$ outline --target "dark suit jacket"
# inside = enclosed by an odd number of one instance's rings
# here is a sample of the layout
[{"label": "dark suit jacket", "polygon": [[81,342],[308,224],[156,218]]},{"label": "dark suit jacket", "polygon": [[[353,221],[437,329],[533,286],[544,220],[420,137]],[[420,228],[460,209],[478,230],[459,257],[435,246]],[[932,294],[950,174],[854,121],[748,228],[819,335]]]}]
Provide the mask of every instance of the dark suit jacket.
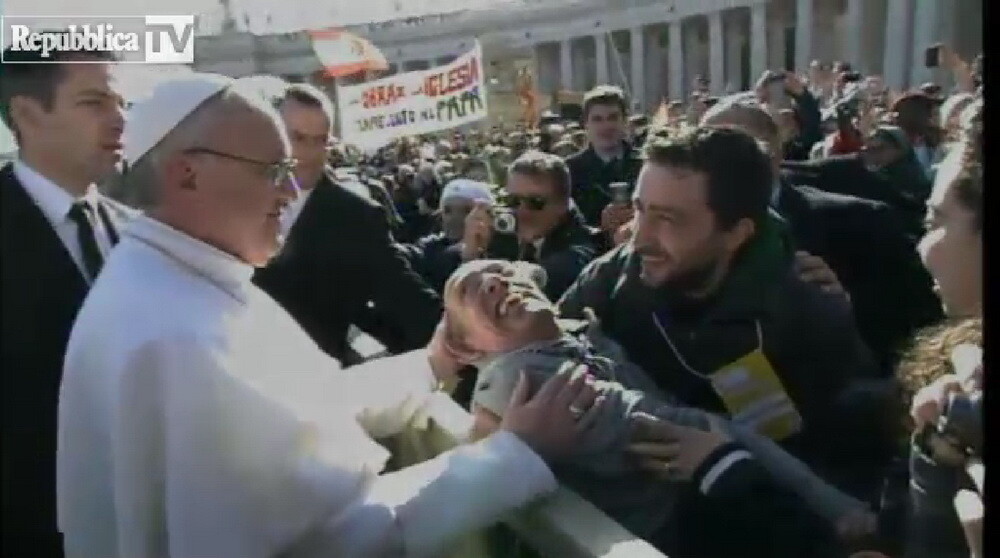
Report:
[{"label": "dark suit jacket", "polygon": [[347,343],[347,330],[352,324],[368,332],[394,353],[422,347],[428,342],[440,318],[441,304],[439,297],[412,269],[387,230],[386,218],[381,208],[367,196],[362,185],[339,184],[326,174],[317,185],[292,228],[281,252],[265,267],[257,270],[253,281],[284,307],[323,350],[347,366],[358,362]]},{"label": "dark suit jacket", "polygon": [[414,270],[440,295],[442,295],[444,286],[451,274],[461,262],[461,247],[459,242],[450,239],[440,232],[428,235],[411,244],[399,244]]},{"label": "dark suit jacket", "polygon": [[914,240],[923,234],[923,220],[925,216],[926,206],[921,200],[916,200],[909,197],[895,184],[881,175],[871,172],[865,167],[858,154],[850,154],[830,157],[819,161],[785,161],[782,165],[782,173],[784,180],[791,184],[814,187],[825,192],[856,197],[883,203],[895,209],[898,214],[906,233]]},{"label": "dark suit jacket", "polygon": [[[55,460],[58,398],[64,355],[73,323],[89,288],[86,281],[50,224],[13,173],[11,163],[0,169],[0,290],[2,294],[3,453],[3,518],[4,556],[62,556],[56,523]],[[108,198],[101,198],[118,232],[133,212]]]},{"label": "dark suit jacket", "polygon": [[913,242],[907,236],[896,212],[885,204],[874,201],[834,194],[803,186],[792,186],[786,183],[782,187],[777,210],[788,221],[797,248],[822,258],[836,274],[851,297],[856,321],[861,335],[876,355],[885,374],[890,374],[895,365],[899,349],[911,339],[916,329],[936,322],[943,317],[939,300],[933,292],[933,282],[920,261]]},{"label": "dark suit jacket", "polygon": [[[577,278],[586,265],[601,253],[603,246],[603,235],[597,230],[587,226],[582,215],[578,210],[571,208],[565,219],[549,233],[534,261],[545,270],[547,279],[543,290],[548,298],[553,301],[557,301]],[[522,248],[513,236],[495,235],[485,257],[514,261],[520,259]]]},{"label": "dark suit jacket", "polygon": [[569,168],[572,187],[572,197],[588,225],[599,228],[601,211],[611,200],[608,186],[615,182],[627,182],[634,188],[642,163],[639,153],[628,144],[623,142],[623,157],[607,163],[600,159],[591,146],[566,159],[566,163]]}]

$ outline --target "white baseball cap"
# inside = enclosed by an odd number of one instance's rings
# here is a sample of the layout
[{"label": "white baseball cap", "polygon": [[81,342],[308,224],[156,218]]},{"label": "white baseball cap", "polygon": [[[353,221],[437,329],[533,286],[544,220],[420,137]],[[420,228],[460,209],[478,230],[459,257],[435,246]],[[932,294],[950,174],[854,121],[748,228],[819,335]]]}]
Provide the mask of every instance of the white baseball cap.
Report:
[{"label": "white baseball cap", "polygon": [[488,184],[482,182],[461,178],[457,178],[448,183],[443,189],[440,199],[442,208],[447,199],[459,198],[468,200],[473,202],[480,201],[492,204],[494,200]]},{"label": "white baseball cap", "polygon": [[165,80],[154,88],[150,95],[135,102],[127,112],[123,135],[123,155],[127,162],[133,165],[144,155],[152,149],[186,117],[207,100],[233,84],[236,80],[222,75],[206,73],[194,73],[184,76]]}]

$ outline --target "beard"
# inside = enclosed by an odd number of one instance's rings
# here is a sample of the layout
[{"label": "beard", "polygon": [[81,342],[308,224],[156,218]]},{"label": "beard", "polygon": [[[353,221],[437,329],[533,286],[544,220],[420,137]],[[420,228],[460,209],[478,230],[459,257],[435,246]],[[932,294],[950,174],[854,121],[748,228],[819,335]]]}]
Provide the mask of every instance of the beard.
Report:
[{"label": "beard", "polygon": [[679,271],[666,279],[661,286],[661,290],[679,295],[704,292],[717,277],[717,272],[722,265],[721,258],[715,258],[687,269]]},{"label": "beard", "polygon": [[[675,269],[665,278],[654,285],[652,280],[656,270],[650,270],[650,274],[641,268],[641,276],[644,282],[653,287],[669,299],[682,299],[689,298],[689,295],[704,293],[716,280],[724,266],[725,256],[720,252],[713,252],[704,258],[681,269]],[[638,249],[636,254],[663,258],[670,263],[677,263],[672,257],[654,248]]]}]

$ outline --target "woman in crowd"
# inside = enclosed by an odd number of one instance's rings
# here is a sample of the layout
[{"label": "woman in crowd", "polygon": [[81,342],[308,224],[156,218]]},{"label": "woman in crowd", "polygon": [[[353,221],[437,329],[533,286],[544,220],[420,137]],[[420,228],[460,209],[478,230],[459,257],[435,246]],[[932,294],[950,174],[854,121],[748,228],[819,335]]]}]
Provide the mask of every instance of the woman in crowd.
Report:
[{"label": "woman in crowd", "polygon": [[923,261],[935,279],[948,319],[946,323],[918,336],[913,349],[900,367],[899,376],[905,394],[911,402],[911,434],[909,465],[909,498],[902,553],[905,558],[964,558],[981,556],[981,517],[982,441],[982,411],[980,407],[983,369],[981,363],[960,364],[961,345],[982,346],[982,276],[983,172],[980,113],[969,118],[966,136],[948,155],[938,171],[929,204],[928,231],[919,248]]}]

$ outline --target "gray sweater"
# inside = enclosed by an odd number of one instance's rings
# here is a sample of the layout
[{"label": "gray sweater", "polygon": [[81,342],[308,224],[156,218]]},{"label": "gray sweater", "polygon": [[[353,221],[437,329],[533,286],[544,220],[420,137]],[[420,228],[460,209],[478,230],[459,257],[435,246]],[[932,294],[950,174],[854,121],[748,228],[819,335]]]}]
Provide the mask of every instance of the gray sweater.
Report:
[{"label": "gray sweater", "polygon": [[[606,398],[594,423],[583,436],[573,457],[553,467],[561,482],[590,501],[636,535],[647,537],[670,523],[679,483],[656,480],[637,468],[634,459],[625,451],[630,441],[630,414],[642,412],[682,425],[708,429],[708,412],[677,405],[637,366],[628,361],[622,348],[592,327],[579,334],[564,334],[560,340],[534,343],[511,352],[492,356],[478,363],[479,373],[472,402],[502,417],[521,370],[528,372],[534,390],[568,361],[586,365],[597,380],[597,391]],[[724,430],[751,453],[774,478],[777,484],[798,495],[820,516],[834,522],[850,510],[863,509],[866,505],[831,486],[817,476],[804,464],[769,439],[749,429],[724,421]],[[709,487],[701,486],[702,492],[708,493]]]}]

